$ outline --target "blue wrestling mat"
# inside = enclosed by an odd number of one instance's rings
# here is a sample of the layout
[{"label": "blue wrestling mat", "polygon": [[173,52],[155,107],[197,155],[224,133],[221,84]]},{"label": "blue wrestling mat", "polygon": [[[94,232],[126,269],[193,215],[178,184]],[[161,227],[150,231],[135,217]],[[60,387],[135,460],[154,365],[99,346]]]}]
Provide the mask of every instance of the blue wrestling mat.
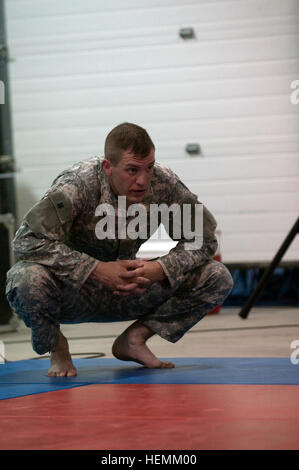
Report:
[{"label": "blue wrestling mat", "polygon": [[262,385],[299,385],[299,365],[293,365],[288,358],[171,358],[163,359],[174,362],[176,367],[172,369],[148,369],[133,362],[125,362],[112,358],[95,358],[91,359],[73,359],[74,364],[77,368],[79,374],[75,377],[48,377],[47,373],[50,363],[48,359],[18,361],[0,365],[0,399],[4,399],[94,384],[239,384]]}]

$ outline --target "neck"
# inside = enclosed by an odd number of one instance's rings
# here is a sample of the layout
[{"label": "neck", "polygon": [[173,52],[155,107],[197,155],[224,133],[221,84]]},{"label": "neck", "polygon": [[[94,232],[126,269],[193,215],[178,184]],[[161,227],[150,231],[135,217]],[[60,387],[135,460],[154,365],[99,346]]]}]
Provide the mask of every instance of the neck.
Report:
[{"label": "neck", "polygon": [[[118,196],[122,196],[122,195],[118,193],[113,185],[111,178],[112,177],[108,177],[108,181],[111,189],[116,197],[117,198]],[[128,201],[127,196],[126,198],[126,208],[128,208],[132,203]]]}]

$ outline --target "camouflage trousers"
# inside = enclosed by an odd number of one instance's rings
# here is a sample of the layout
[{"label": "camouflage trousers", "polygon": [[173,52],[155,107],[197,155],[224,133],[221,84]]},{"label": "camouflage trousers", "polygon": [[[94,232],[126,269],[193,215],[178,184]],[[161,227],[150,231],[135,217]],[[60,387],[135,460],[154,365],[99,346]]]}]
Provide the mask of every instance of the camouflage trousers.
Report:
[{"label": "camouflage trousers", "polygon": [[39,354],[44,354],[54,348],[58,341],[59,325],[64,324],[90,322],[115,322],[139,319],[142,323],[166,340],[175,343],[192,327],[216,306],[221,305],[230,293],[233,285],[233,281],[229,271],[223,264],[215,260],[211,260],[200,267],[187,273],[182,284],[176,289],[170,286],[167,280],[153,283],[144,294],[128,296],[116,296],[105,286],[101,284],[94,279],[88,278],[78,292],[73,291],[52,272],[45,266],[31,262],[18,261],[7,273],[6,293],[8,301],[11,307],[23,320],[27,327],[32,329],[32,348]]}]

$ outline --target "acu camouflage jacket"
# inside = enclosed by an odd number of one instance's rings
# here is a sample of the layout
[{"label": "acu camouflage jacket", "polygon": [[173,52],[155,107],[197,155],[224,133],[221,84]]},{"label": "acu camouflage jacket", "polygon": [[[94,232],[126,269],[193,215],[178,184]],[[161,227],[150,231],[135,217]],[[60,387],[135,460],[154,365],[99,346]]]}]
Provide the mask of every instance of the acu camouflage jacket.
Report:
[{"label": "acu camouflage jacket", "polygon": [[[103,157],[93,157],[76,164],[59,174],[43,197],[26,215],[13,240],[13,247],[17,260],[34,262],[44,265],[72,289],[79,290],[99,261],[113,261],[117,259],[134,259],[140,247],[147,239],[109,239],[99,240],[94,230],[99,219],[95,214],[97,205],[107,203],[113,206],[117,215],[118,199],[112,191],[106,174],[102,166]],[[170,252],[157,260],[162,266],[171,287],[177,287],[183,282],[185,274],[213,258],[217,248],[217,240],[215,234],[216,222],[212,214],[203,205],[203,243],[200,249],[192,250],[184,250],[184,238],[175,239],[178,243]],[[199,203],[197,197],[184,185],[173,171],[156,162],[155,164],[150,188],[142,202],[148,211],[150,204],[192,204]],[[147,240],[152,235],[148,229]],[[169,236],[174,239],[169,229]]]}]

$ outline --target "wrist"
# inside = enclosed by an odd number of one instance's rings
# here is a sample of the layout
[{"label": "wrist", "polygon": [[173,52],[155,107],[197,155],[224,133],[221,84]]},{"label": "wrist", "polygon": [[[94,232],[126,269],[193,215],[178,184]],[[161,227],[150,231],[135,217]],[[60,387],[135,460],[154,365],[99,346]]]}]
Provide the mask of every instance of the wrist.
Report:
[{"label": "wrist", "polygon": [[104,263],[100,261],[98,261],[98,262],[93,270],[90,274],[91,279],[92,278],[96,278],[99,279],[100,275],[101,275],[102,269]]},{"label": "wrist", "polygon": [[166,277],[166,276],[162,267],[160,263],[156,261],[153,262],[153,263],[155,266],[155,281],[161,281],[165,279]]}]

